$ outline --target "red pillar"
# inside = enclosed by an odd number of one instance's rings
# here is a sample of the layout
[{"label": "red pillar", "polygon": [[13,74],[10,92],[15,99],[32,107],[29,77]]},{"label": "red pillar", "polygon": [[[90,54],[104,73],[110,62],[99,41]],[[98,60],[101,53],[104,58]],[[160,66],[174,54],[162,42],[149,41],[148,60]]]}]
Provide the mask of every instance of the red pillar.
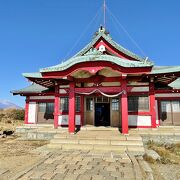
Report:
[{"label": "red pillar", "polygon": [[28,118],[29,106],[29,102],[30,98],[28,97],[26,97],[25,111],[25,113],[24,124],[28,124]]},{"label": "red pillar", "polygon": [[81,104],[80,108],[82,109],[80,109],[81,113],[81,126],[84,126],[84,95],[81,95]]},{"label": "red pillar", "polygon": [[59,112],[59,107],[60,109],[59,105],[60,107],[59,98],[60,100],[59,95],[59,85],[56,85],[55,88],[55,93],[54,108],[54,128],[58,128],[58,124]]},{"label": "red pillar", "polygon": [[121,87],[124,92],[123,93],[121,97],[121,112],[122,128],[122,133],[124,134],[128,134],[128,108],[127,93],[127,86],[126,77],[122,77],[121,83]]},{"label": "red pillar", "polygon": [[155,98],[154,83],[152,82],[150,82],[149,90],[150,104],[151,119],[151,124],[152,128],[156,128],[156,111]]},{"label": "red pillar", "polygon": [[69,133],[74,133],[75,131],[75,95],[74,82],[71,82],[70,84],[69,99]]}]

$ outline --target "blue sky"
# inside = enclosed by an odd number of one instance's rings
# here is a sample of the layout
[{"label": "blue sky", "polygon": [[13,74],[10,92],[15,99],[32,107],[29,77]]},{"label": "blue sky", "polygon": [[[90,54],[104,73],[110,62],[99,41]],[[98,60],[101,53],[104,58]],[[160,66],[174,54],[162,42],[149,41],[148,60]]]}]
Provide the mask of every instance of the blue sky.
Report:
[{"label": "blue sky", "polygon": [[[22,72],[37,72],[40,68],[58,64],[63,60],[71,56],[88,43],[91,39],[93,34],[103,22],[102,4],[103,0],[53,0],[0,0],[0,59],[1,65],[0,76],[1,80],[0,87],[0,99],[6,99],[24,107],[24,98],[19,96],[12,96],[9,90],[18,89],[26,86],[30,83],[21,76]],[[153,0],[149,1],[141,0],[107,0],[107,6],[129,33],[147,56],[154,61],[156,65],[180,65],[179,60],[180,44],[180,13],[179,9],[180,5],[180,0]],[[106,26],[114,40],[125,47],[142,56],[141,52],[132,42],[124,31],[120,28],[119,24],[115,24],[110,15],[111,13],[107,11]],[[92,22],[93,17],[97,18]]]}]

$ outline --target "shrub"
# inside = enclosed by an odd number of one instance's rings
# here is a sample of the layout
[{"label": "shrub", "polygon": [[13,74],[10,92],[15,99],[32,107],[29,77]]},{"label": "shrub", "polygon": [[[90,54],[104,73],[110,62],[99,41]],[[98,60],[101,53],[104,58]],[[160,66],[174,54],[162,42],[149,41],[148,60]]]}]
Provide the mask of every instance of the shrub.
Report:
[{"label": "shrub", "polygon": [[11,109],[7,110],[6,114],[8,118],[15,120],[24,120],[25,112],[23,109]]}]

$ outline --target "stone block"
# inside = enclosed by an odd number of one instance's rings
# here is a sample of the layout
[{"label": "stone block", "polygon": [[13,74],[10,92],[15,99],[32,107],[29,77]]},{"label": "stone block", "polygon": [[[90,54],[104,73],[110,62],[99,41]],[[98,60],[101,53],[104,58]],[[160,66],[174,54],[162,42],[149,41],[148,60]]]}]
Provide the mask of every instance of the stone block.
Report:
[{"label": "stone block", "polygon": [[135,136],[132,135],[130,136],[126,136],[126,139],[129,140],[138,141],[142,141],[142,137],[140,136],[133,135]]},{"label": "stone block", "polygon": [[127,141],[111,141],[111,145],[122,146],[143,146],[143,142],[141,141],[137,141],[133,140],[135,141],[129,140]]},{"label": "stone block", "polygon": [[110,143],[110,141],[104,140],[93,140],[83,139],[85,140],[80,139],[79,142],[79,144],[89,144],[96,145],[94,144],[103,145],[109,145]]},{"label": "stone block", "polygon": [[49,142],[51,143],[60,144],[78,144],[78,140],[74,139],[53,139]]},{"label": "stone block", "polygon": [[62,149],[71,150],[71,149],[78,150],[89,150],[93,149],[93,145],[87,145],[73,144],[63,144],[62,147]]},{"label": "stone block", "polygon": [[28,132],[27,135],[27,139],[32,140],[36,140],[37,136],[36,132]]}]

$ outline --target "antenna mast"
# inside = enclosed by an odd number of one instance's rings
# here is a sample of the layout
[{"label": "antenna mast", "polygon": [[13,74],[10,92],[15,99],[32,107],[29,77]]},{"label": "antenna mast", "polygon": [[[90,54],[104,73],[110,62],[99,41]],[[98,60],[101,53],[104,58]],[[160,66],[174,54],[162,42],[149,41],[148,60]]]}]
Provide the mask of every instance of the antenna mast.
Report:
[{"label": "antenna mast", "polygon": [[106,1],[104,0],[103,8],[104,16],[104,29],[106,25]]}]

